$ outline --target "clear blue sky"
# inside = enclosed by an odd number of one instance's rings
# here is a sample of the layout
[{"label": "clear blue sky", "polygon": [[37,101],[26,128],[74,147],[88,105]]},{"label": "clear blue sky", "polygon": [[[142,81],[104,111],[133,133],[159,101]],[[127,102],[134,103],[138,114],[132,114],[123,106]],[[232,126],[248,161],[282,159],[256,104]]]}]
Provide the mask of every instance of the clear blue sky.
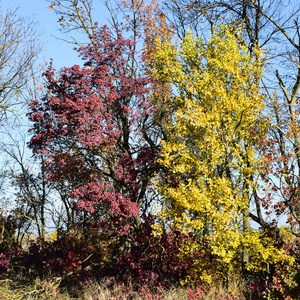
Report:
[{"label": "clear blue sky", "polygon": [[[32,17],[38,24],[37,28],[41,33],[40,40],[43,45],[44,50],[41,56],[41,64],[43,61],[49,62],[51,57],[54,61],[54,66],[58,69],[64,66],[70,66],[81,63],[79,57],[78,59],[77,53],[73,50],[74,46],[63,41],[57,39],[51,35],[62,37],[65,37],[59,30],[59,25],[57,21],[58,17],[54,12],[54,11],[46,7],[50,3],[46,0],[0,0],[0,5],[4,11],[7,9],[12,9],[14,10],[18,8],[17,14],[26,17]],[[108,15],[106,9],[101,6],[99,0],[94,0],[96,8],[95,13],[96,17],[94,21],[98,21],[99,25],[103,25],[107,23],[107,19]]]}]

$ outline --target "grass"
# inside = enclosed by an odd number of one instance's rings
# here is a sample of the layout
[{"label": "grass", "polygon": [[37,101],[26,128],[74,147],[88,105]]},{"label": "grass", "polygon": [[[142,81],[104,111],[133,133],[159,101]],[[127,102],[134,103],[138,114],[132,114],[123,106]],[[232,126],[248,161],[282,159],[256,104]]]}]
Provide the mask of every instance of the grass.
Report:
[{"label": "grass", "polygon": [[[162,288],[159,292],[153,294],[149,287],[141,287],[139,291],[135,291],[130,283],[127,286],[118,284],[111,280],[105,280],[100,283],[94,282],[89,283],[81,289],[74,289],[68,290],[59,288],[59,282],[55,278],[47,280],[40,280],[38,279],[33,282],[25,282],[21,280],[4,280],[0,281],[0,299],[15,300],[32,300],[36,299],[41,300],[69,300],[73,299],[94,300],[119,300],[123,299],[134,300],[175,300],[173,299],[184,300],[198,299],[205,300],[247,300],[242,295],[246,288],[244,283],[238,282],[233,282],[229,283],[227,288],[220,286],[211,288],[205,296],[200,296],[199,294],[192,299],[189,295],[191,292],[189,288],[179,287],[173,287],[166,290]],[[196,288],[192,290],[196,292]]]}]

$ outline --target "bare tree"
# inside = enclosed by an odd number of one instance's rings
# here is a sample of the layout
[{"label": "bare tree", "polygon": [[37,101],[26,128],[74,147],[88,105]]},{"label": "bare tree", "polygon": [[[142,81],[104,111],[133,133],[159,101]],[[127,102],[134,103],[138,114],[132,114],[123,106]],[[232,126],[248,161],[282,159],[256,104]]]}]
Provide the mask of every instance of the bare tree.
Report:
[{"label": "bare tree", "polygon": [[[37,62],[42,47],[39,41],[39,34],[37,30],[37,25],[32,19],[19,16],[17,10],[7,10],[0,8],[0,125],[2,126],[0,130],[0,175],[0,185],[2,200],[10,198],[9,207],[4,207],[10,210],[14,208],[24,215],[17,220],[18,226],[17,230],[26,230],[31,222],[27,217],[33,216],[31,206],[24,206],[20,201],[16,206],[13,195],[12,181],[18,182],[15,176],[21,166],[24,175],[25,169],[24,158],[26,151],[26,138],[19,143],[17,131],[22,131],[22,135],[27,136],[28,126],[25,125],[28,121],[24,119],[25,113],[24,105],[33,99],[36,95],[35,78],[39,77],[39,69]],[[27,188],[26,184],[22,184],[22,191]],[[29,192],[26,196],[30,197]],[[14,147],[11,146],[14,142]]]},{"label": "bare tree", "polygon": [[8,111],[12,111],[14,105],[21,103],[23,100],[24,90],[34,72],[34,66],[41,49],[37,39],[38,37],[35,24],[31,21],[17,15],[17,10],[13,11],[10,10],[4,11],[0,9],[0,91],[0,113],[1,117],[0,121],[4,118]]}]

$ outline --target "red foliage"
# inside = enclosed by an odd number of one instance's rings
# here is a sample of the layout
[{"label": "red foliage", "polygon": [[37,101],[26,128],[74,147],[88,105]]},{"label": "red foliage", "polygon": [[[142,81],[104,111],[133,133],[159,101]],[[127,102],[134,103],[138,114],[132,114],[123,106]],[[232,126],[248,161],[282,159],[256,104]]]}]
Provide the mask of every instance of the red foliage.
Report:
[{"label": "red foliage", "polygon": [[151,78],[143,74],[143,69],[133,69],[133,65],[136,58],[133,41],[124,39],[119,32],[115,38],[109,28],[105,26],[96,30],[93,44],[80,48],[78,51],[84,62],[84,67],[75,65],[70,68],[63,68],[57,76],[51,64],[44,74],[48,91],[43,98],[32,102],[29,118],[34,124],[31,130],[33,136],[29,145],[35,153],[44,152],[48,158],[47,165],[48,178],[53,184],[65,182],[71,190],[70,196],[76,200],[76,208],[99,214],[98,219],[118,217],[126,218],[131,222],[131,218],[137,215],[142,205],[146,205],[144,200],[150,187],[150,183],[156,168],[156,162],[158,144],[157,140],[158,134],[154,135],[150,132],[156,129],[149,126],[154,110],[149,95],[155,86]]},{"label": "red foliage", "polygon": [[5,254],[1,253],[0,254],[0,274],[8,272],[7,271],[9,266],[9,262]]},{"label": "red foliage", "polygon": [[106,269],[106,275],[113,276],[118,280],[127,282],[128,281],[135,282],[139,286],[147,285],[154,287],[158,287],[162,285],[166,287],[173,284],[178,284],[180,279],[184,279],[187,275],[189,269],[192,265],[194,261],[190,260],[184,261],[179,258],[180,250],[182,243],[190,241],[190,236],[182,234],[178,232],[170,231],[161,235],[160,237],[154,237],[153,235],[151,226],[154,222],[153,216],[149,215],[143,216],[144,222],[141,233],[134,236],[134,242],[131,246],[131,250],[121,254],[116,263],[111,269]]},{"label": "red foliage", "polygon": [[272,271],[270,275],[272,276],[271,281],[269,285],[269,289],[272,297],[280,299],[298,299],[300,292],[300,275],[299,271],[300,267],[300,239],[296,238],[293,242],[286,242],[283,248],[286,254],[293,256],[295,259],[295,264],[291,265],[287,263],[278,263],[272,267]]},{"label": "red foliage", "polygon": [[[142,286],[146,285],[152,287],[152,291],[159,290],[162,286],[166,287],[179,284],[180,279],[184,279],[189,273],[189,269],[193,266],[194,259],[203,259],[208,262],[208,258],[204,255],[201,257],[190,257],[185,259],[179,258],[180,250],[182,243],[191,241],[191,237],[174,231],[167,232],[158,237],[153,236],[151,226],[155,219],[150,215],[142,217],[146,221],[140,232],[133,237],[134,241],[125,251],[121,253],[114,263],[109,263],[102,268],[93,270],[81,276],[76,276],[69,279],[69,283],[73,283],[93,277],[100,278],[114,278],[117,282],[125,284],[131,281],[137,291]],[[105,262],[111,255],[118,246],[118,242],[113,243],[107,239],[111,236],[100,227],[96,227],[92,224],[85,224],[84,231],[74,230],[64,234],[58,241],[50,242],[43,242],[39,239],[36,241],[32,241],[28,251],[23,251],[12,247],[9,251],[5,253],[5,262],[9,261],[10,276],[18,272],[21,267],[27,277],[33,279],[37,277],[44,278],[50,276],[57,276],[64,275],[69,272],[83,269],[92,263]]]}]

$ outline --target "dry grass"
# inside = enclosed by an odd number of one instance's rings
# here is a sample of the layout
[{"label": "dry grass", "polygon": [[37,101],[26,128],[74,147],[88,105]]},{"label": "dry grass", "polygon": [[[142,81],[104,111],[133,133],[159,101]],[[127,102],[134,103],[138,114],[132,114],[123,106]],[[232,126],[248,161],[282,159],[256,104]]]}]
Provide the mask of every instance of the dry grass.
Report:
[{"label": "dry grass", "polygon": [[4,280],[0,281],[0,299],[15,300],[29,300],[38,299],[60,300],[71,299],[67,293],[61,293],[59,286],[59,282],[52,280],[48,280],[50,281],[44,280],[42,281],[38,279],[33,282],[29,283],[28,282],[20,281]]},{"label": "dry grass", "polygon": [[[69,300],[73,299],[94,300],[118,300],[122,299],[135,300],[148,300],[153,299],[168,300],[172,300],[176,299],[181,300],[190,300],[188,292],[189,288],[179,287],[174,287],[167,290],[162,289],[162,290],[151,297],[151,293],[147,287],[142,288],[139,292],[135,292],[130,284],[122,286],[108,280],[101,282],[100,284],[95,282],[89,284],[82,289],[78,290],[73,289],[68,292],[59,288],[59,281],[54,279],[50,280],[40,280],[38,279],[30,283],[25,283],[20,281],[4,280],[0,281],[0,299],[15,300],[32,300],[36,299],[41,300]],[[210,300],[234,299],[243,300],[247,300],[242,295],[245,288],[245,284],[236,282],[231,282],[226,289],[221,286],[213,288],[204,297],[197,297],[193,299]],[[148,291],[143,296],[143,292]]]}]

